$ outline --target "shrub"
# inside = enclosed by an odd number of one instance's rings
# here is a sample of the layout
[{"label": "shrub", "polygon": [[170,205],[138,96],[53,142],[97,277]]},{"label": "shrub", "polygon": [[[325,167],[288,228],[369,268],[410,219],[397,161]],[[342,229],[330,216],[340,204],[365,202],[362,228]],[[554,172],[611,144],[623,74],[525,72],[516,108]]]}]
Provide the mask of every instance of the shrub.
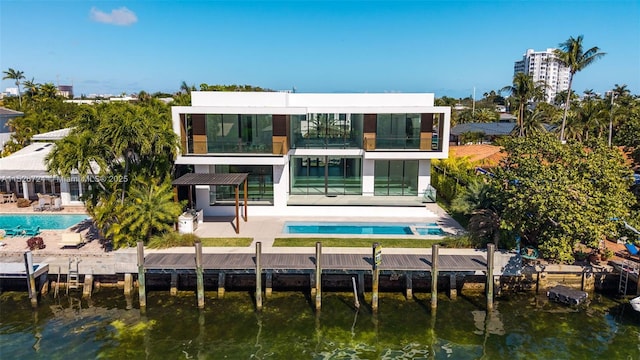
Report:
[{"label": "shrub", "polygon": [[17,203],[17,207],[21,208],[28,207],[30,206],[31,202],[30,200],[23,198],[18,198]]},{"label": "shrub", "polygon": [[27,240],[27,245],[30,250],[44,249],[46,246],[44,242],[42,237],[31,237],[31,238]]}]

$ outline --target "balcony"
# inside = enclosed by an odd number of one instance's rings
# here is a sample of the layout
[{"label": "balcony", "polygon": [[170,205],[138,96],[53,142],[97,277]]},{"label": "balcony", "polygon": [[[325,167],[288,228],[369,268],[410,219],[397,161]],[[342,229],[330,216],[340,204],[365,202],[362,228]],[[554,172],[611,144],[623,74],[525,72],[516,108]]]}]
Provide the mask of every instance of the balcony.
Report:
[{"label": "balcony", "polygon": [[287,151],[284,140],[280,141],[274,141],[271,143],[255,143],[239,141],[237,142],[220,141],[216,142],[189,140],[187,141],[182,141],[183,150],[185,155],[202,154],[217,154],[221,153],[240,154],[265,154],[284,155]]},{"label": "balcony", "polygon": [[440,151],[440,147],[437,135],[435,135],[429,140],[428,138],[404,137],[401,138],[397,137],[365,137],[364,142],[364,148],[366,151],[379,150],[404,150],[427,151]]}]

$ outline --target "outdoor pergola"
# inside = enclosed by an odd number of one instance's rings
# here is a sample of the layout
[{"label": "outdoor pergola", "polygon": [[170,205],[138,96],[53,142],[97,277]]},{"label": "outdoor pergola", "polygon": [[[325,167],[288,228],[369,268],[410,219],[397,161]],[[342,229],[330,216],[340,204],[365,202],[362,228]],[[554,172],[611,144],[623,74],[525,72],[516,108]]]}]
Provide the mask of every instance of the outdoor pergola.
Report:
[{"label": "outdoor pergola", "polygon": [[189,200],[191,207],[193,203],[191,190],[194,185],[225,186],[233,186],[235,189],[235,215],[236,223],[235,230],[238,235],[240,230],[239,220],[240,216],[239,209],[239,188],[241,184],[244,184],[244,211],[243,218],[246,223],[248,217],[247,213],[248,191],[248,182],[247,184],[248,173],[207,174],[199,173],[188,173],[172,181],[175,190],[179,186],[190,186],[189,196]]}]

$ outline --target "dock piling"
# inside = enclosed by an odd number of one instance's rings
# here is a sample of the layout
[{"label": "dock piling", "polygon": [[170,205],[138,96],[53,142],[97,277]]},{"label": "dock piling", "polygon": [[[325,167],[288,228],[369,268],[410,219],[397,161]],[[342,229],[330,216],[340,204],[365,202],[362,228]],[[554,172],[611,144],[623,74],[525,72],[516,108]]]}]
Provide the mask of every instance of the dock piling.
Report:
[{"label": "dock piling", "polygon": [[457,282],[456,275],[457,274],[453,273],[449,275],[449,296],[452,300],[457,298]]},{"label": "dock piling", "polygon": [[83,289],[83,298],[90,298],[93,290],[93,275],[91,274],[85,274],[84,278]]},{"label": "dock piling", "polygon": [[129,273],[125,273],[124,276],[124,295],[127,296],[131,296],[131,295],[133,291],[133,274]]},{"label": "dock piling", "polygon": [[203,309],[205,304],[204,287],[203,275],[202,256],[202,243],[198,240],[195,244],[195,249],[196,255],[195,260],[196,264],[197,298],[198,308]]},{"label": "dock piling", "polygon": [[379,243],[374,243],[372,247],[373,254],[372,261],[373,265],[372,272],[372,310],[374,313],[378,311],[379,289],[379,266],[381,263],[381,248]]},{"label": "dock piling", "polygon": [[144,243],[140,240],[137,244],[137,251],[138,273],[138,278],[139,298],[139,302],[141,310],[144,310],[146,307],[146,290],[145,281],[144,258]]},{"label": "dock piling", "polygon": [[173,270],[172,272],[171,270],[170,289],[170,294],[171,296],[175,296],[177,295],[178,283],[178,275],[177,271]]},{"label": "dock piling", "polygon": [[272,293],[272,282],[273,274],[271,270],[267,270],[265,276],[265,298],[269,299]]},{"label": "dock piling", "polygon": [[255,293],[256,303],[256,307],[258,311],[261,311],[263,306],[262,301],[262,279],[261,256],[261,242],[256,242],[256,289]]},{"label": "dock piling", "polygon": [[225,293],[225,289],[226,275],[224,271],[222,271],[218,273],[218,298],[221,299],[223,298]]},{"label": "dock piling", "polygon": [[316,242],[316,260],[315,283],[315,289],[316,287],[315,296],[315,307],[318,312],[321,308],[321,287],[322,289],[321,283],[322,279],[321,278],[322,269],[321,264],[322,250],[322,246],[321,242]]},{"label": "dock piling", "polygon": [[406,292],[406,298],[407,300],[411,300],[413,298],[412,289],[412,273],[411,271],[407,271],[405,272]]},{"label": "dock piling", "polygon": [[356,283],[356,278],[354,277],[352,277],[352,282],[354,297],[354,305],[356,309],[359,309],[360,307],[357,288]]},{"label": "dock piling", "polygon": [[438,274],[439,268],[438,270],[439,254],[439,244],[432,244],[432,264],[431,275],[432,279],[431,284],[431,308],[434,309],[437,307],[437,302],[438,280]]},{"label": "dock piling", "polygon": [[486,288],[487,306],[487,310],[493,310],[494,283],[493,273],[494,261],[495,244],[487,244],[487,280],[486,278],[487,284]]},{"label": "dock piling", "polygon": [[25,268],[27,276],[27,283],[29,296],[31,303],[32,307],[36,308],[38,304],[38,293],[36,287],[35,278],[35,274],[33,266],[33,257],[31,251],[28,251],[24,253]]}]

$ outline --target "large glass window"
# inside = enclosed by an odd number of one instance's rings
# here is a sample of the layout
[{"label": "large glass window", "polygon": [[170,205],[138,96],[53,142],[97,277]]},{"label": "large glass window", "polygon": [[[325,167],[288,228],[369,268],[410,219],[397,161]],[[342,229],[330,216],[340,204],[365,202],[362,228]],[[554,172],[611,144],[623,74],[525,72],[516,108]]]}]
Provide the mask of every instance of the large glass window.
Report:
[{"label": "large glass window", "polygon": [[324,195],[328,196],[337,195],[362,195],[362,167],[360,158],[346,158],[334,156],[317,156],[309,157],[293,156],[290,162],[291,187],[290,192],[293,195]]},{"label": "large glass window", "polygon": [[418,160],[376,160],[374,172],[374,195],[379,196],[418,196]]},{"label": "large glass window", "polygon": [[324,113],[314,113],[306,115],[299,115],[291,116],[291,148],[358,148],[362,147],[362,138],[363,118],[363,114],[350,114],[340,113],[336,114]]},{"label": "large glass window", "polygon": [[[260,166],[238,165],[214,165],[215,173],[248,173],[248,200],[255,202],[260,202],[273,203],[273,168],[269,165]],[[235,186],[211,186],[210,199],[210,203],[229,201],[235,201]],[[239,190],[240,198],[244,197],[244,187],[241,185]]]},{"label": "large glass window", "polygon": [[420,114],[378,114],[376,124],[376,149],[419,149],[420,143]]},{"label": "large glass window", "polygon": [[205,124],[206,139],[195,139],[193,128],[193,120],[191,114],[186,114],[187,148],[187,153],[195,153],[194,149],[206,146],[207,153],[272,153],[272,130],[271,115],[259,114],[204,114]]}]

